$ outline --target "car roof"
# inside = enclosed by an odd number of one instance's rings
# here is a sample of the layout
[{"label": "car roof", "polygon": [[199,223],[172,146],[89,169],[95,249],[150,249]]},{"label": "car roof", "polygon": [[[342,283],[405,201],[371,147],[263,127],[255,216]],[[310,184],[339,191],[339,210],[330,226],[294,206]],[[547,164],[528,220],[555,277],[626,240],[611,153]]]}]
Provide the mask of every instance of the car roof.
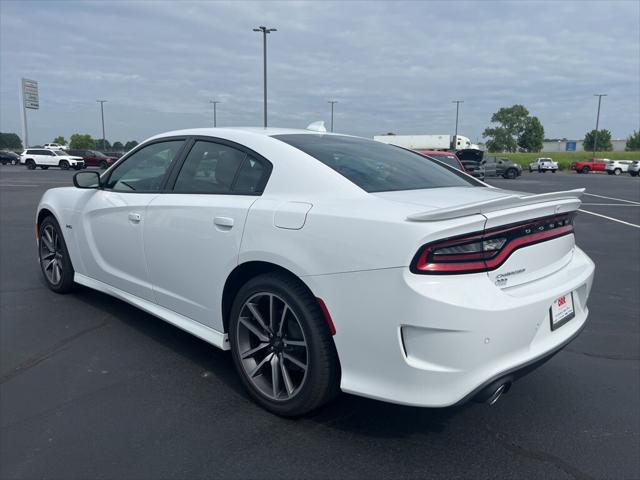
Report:
[{"label": "car roof", "polygon": [[235,137],[245,135],[248,137],[272,137],[277,135],[292,134],[327,135],[335,135],[346,136],[346,135],[329,132],[321,132],[304,129],[299,129],[270,127],[266,128],[262,127],[218,127],[214,128],[193,128],[166,132],[152,137],[148,140],[159,138],[174,136],[207,136],[225,138],[228,134]]},{"label": "car roof", "polygon": [[456,157],[456,156],[455,152],[443,151],[423,150],[416,150],[420,153],[433,156],[451,156]]}]

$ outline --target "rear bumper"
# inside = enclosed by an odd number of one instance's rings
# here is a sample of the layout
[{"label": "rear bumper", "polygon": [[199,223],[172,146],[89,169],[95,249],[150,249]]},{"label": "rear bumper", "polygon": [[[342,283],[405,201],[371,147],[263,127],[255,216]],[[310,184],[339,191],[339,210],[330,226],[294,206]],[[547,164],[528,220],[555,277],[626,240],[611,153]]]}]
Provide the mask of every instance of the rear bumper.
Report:
[{"label": "rear bumper", "polygon": [[[586,304],[593,280],[594,264],[580,249],[575,248],[571,261],[560,270],[541,279],[507,289],[497,288],[485,273],[436,277],[411,274],[407,267],[305,278],[316,296],[323,298],[332,316],[337,332],[334,338],[342,368],[341,386],[344,391],[391,402],[416,406],[443,407],[466,401],[487,384],[504,375],[531,370],[532,365],[549,358],[576,336],[584,326],[588,313]],[[549,309],[555,298],[574,291],[575,318],[553,331],[550,326]]]}]

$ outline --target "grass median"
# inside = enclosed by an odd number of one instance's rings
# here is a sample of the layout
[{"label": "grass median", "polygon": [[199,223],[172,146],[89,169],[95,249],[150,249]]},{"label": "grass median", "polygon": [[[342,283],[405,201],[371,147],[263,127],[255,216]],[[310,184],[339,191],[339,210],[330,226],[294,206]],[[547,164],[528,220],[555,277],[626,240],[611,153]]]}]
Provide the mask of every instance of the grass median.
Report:
[{"label": "grass median", "polygon": [[[493,155],[510,159],[516,163],[519,163],[526,171],[531,162],[540,157],[551,158],[559,164],[559,170],[569,170],[569,165],[573,162],[589,160],[593,156],[592,152],[544,152],[522,153],[487,153],[484,155]],[[596,158],[604,158],[612,160],[640,160],[640,151],[626,152],[610,152],[596,152]]]}]

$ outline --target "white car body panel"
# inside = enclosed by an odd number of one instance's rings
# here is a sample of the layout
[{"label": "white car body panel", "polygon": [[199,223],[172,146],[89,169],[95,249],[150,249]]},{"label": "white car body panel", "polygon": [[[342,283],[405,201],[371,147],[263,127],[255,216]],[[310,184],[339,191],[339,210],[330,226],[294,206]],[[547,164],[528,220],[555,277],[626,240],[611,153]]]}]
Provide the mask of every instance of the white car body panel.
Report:
[{"label": "white car body panel", "polygon": [[[348,392],[403,404],[440,407],[457,403],[493,377],[523,365],[565,344],[584,326],[588,312],[586,303],[593,279],[594,264],[575,244],[571,234],[517,250],[495,271],[452,275],[423,275],[411,273],[409,266],[420,247],[430,242],[540,217],[574,211],[580,206],[579,191],[536,196],[487,187],[457,187],[377,193],[367,193],[324,164],[269,135],[305,132],[273,129],[196,129],[165,134],[207,136],[233,141],[251,149],[272,162],[274,168],[262,195],[224,195],[120,192],[64,187],[45,192],[37,211],[49,210],[60,224],[79,283],[120,298],[223,349],[229,348],[222,316],[222,291],[229,274],[239,265],[256,261],[276,264],[297,276],[328,308],[336,328],[334,339],[341,366],[341,388]],[[557,297],[574,292],[576,317],[553,332],[549,326],[549,307]],[[496,276],[520,270],[505,283],[496,286]],[[481,207],[494,202],[495,209]]]},{"label": "white car body panel", "polygon": [[628,172],[629,168],[634,162],[630,160],[609,160],[604,170],[610,173],[613,173],[617,171],[620,173],[624,173]]}]

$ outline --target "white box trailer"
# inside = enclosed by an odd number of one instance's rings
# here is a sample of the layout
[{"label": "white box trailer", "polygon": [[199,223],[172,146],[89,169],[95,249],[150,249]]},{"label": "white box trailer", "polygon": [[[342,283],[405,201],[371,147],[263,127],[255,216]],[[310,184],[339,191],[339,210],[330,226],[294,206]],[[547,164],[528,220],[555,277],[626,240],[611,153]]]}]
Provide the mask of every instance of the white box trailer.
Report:
[{"label": "white box trailer", "polygon": [[466,137],[458,135],[455,142],[452,142],[454,136],[448,135],[380,135],[374,136],[374,140],[384,143],[390,144],[413,150],[450,150],[477,149],[477,145],[472,144],[470,140]]}]

